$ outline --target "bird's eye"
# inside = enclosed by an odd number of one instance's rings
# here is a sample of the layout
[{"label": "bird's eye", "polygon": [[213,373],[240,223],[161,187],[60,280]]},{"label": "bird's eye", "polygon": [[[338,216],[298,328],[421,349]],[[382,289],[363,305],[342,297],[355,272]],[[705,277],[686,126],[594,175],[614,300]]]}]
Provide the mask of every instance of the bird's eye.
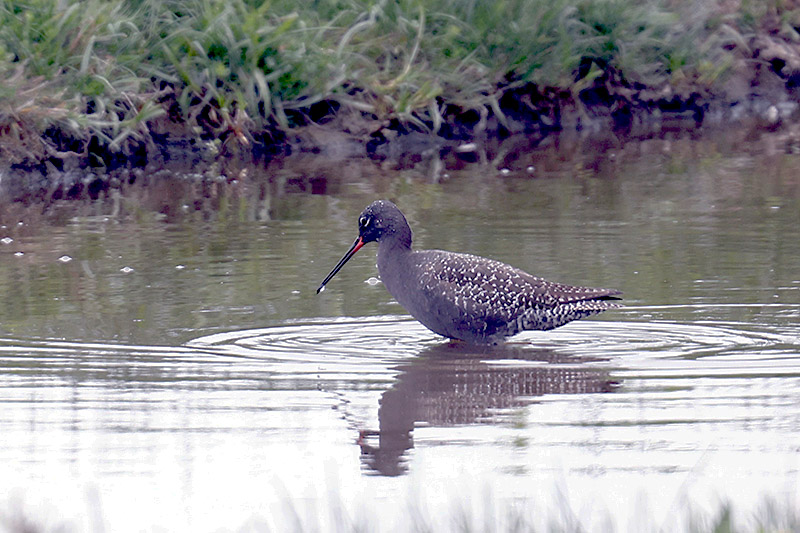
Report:
[{"label": "bird's eye", "polygon": [[372,224],[372,218],[368,216],[364,215],[359,218],[359,228],[365,228]]}]

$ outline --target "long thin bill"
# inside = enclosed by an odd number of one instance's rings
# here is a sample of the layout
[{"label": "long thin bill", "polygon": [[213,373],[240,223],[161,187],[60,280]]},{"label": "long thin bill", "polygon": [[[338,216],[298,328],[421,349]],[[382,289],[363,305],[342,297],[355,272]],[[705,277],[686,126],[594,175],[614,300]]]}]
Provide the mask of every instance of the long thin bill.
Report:
[{"label": "long thin bill", "polygon": [[324,290],[325,286],[341,269],[346,263],[364,244],[363,240],[360,235],[347,252],[322,282],[316,292],[318,294]]}]

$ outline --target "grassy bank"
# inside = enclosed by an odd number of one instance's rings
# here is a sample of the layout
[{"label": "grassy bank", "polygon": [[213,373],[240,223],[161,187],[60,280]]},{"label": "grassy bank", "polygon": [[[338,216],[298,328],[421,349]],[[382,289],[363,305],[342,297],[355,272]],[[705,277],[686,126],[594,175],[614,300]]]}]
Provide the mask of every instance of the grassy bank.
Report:
[{"label": "grassy bank", "polygon": [[[435,0],[431,2],[374,0],[261,1],[249,0],[3,0],[0,13],[0,157],[11,163],[31,167],[47,161],[58,169],[72,161],[104,168],[156,153],[173,139],[212,151],[266,149],[281,142],[292,129],[313,122],[336,122],[336,127],[363,139],[383,127],[436,133],[449,138],[466,138],[475,133],[561,127],[563,108],[575,108],[579,117],[601,107],[604,113],[629,113],[638,107],[648,113],[655,107],[696,108],[711,98],[746,98],[747,93],[730,95],[729,78],[757,52],[753,40],[766,33],[779,44],[793,43],[800,12],[782,1],[738,2],[598,0]],[[794,60],[790,50],[775,60],[762,57],[759,64],[788,80],[793,73]]]}]

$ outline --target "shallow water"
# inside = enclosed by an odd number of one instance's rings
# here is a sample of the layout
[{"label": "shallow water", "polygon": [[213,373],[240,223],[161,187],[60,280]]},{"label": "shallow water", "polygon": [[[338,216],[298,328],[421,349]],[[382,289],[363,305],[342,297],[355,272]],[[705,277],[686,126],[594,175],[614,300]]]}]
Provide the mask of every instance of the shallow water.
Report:
[{"label": "shallow water", "polygon": [[[423,161],[410,170],[389,170],[365,161],[330,161],[301,157],[245,173],[235,185],[213,188],[200,203],[179,186],[153,185],[104,202],[55,205],[46,210],[11,205],[0,217],[0,480],[0,528],[31,522],[45,529],[89,530],[348,529],[359,526],[396,531],[427,525],[454,528],[465,522],[502,528],[520,508],[536,524],[580,522],[590,529],[678,528],[691,509],[714,513],[725,500],[744,515],[770,498],[798,506],[800,454],[800,157],[779,133],[760,138],[742,132],[703,138],[656,139],[633,143],[581,139],[536,148],[506,143],[468,163],[454,159]],[[355,238],[355,220],[362,207],[377,197],[391,197],[407,212],[418,246],[471,252],[494,257],[556,281],[622,289],[627,307],[550,332],[528,332],[499,347],[473,347],[445,341],[406,316],[375,277],[374,246],[363,249],[319,296],[314,289]]]}]

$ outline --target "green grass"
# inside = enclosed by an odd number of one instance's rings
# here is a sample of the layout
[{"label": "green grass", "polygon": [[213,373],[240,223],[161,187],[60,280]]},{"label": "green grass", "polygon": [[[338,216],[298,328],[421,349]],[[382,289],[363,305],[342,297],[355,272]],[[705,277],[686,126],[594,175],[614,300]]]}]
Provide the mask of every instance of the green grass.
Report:
[{"label": "green grass", "polygon": [[307,120],[311,105],[325,100],[379,122],[394,119],[427,130],[438,130],[447,104],[463,110],[491,110],[502,120],[500,100],[506,92],[531,83],[577,93],[610,72],[620,84],[655,87],[719,89],[732,57],[726,46],[738,41],[762,18],[778,12],[788,21],[797,14],[774,5],[743,3],[739,12],[727,13],[714,2],[662,0],[501,0],[490,2],[475,0],[324,0],[292,2],[285,0],[3,0],[0,6],[0,108],[0,147],[13,162],[46,157],[81,157],[92,139],[115,153],[153,142],[153,134],[176,131],[246,147],[262,132],[285,131]]}]

